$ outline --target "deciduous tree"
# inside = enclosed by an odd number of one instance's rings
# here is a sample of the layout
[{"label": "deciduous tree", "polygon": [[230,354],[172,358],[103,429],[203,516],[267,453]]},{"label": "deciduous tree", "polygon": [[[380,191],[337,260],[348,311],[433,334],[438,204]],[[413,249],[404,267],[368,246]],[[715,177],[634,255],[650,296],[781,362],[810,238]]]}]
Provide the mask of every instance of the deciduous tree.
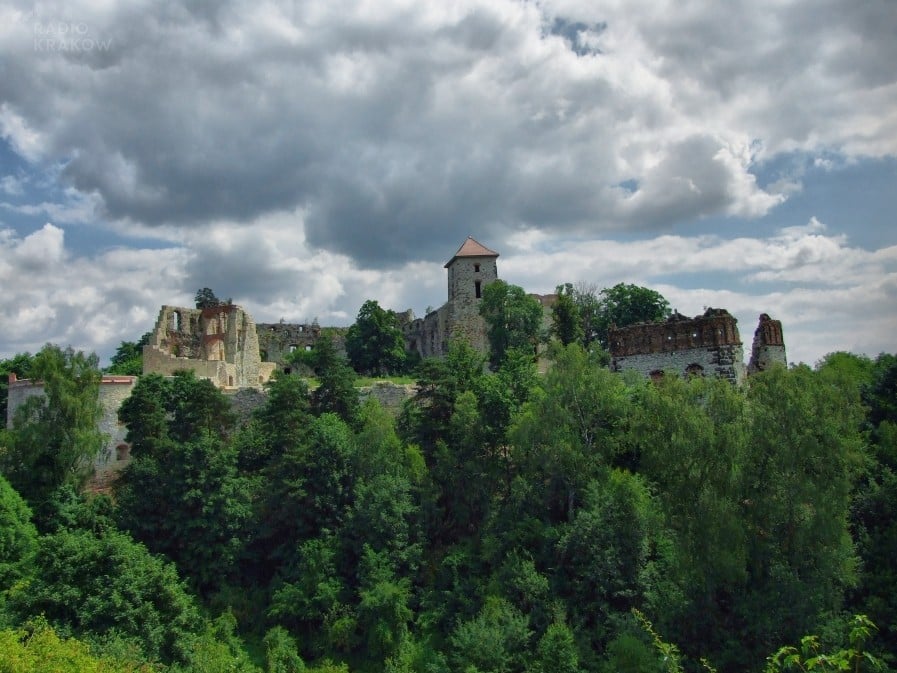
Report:
[{"label": "deciduous tree", "polygon": [[521,287],[509,284],[501,280],[497,280],[484,287],[479,310],[487,325],[487,333],[490,345],[490,366],[494,369],[498,368],[508,350],[513,348],[532,352],[534,356],[539,339],[543,313],[541,304],[534,297],[527,295]]},{"label": "deciduous tree", "polygon": [[381,308],[376,300],[367,300],[360,309],[355,322],[349,329],[346,336],[346,350],[348,358],[354,369],[360,373],[371,375],[386,375],[402,371],[406,358],[404,339],[395,313]]},{"label": "deciduous tree", "polygon": [[101,376],[96,356],[48,344],[35,356],[29,374],[42,382],[44,395],[28,398],[17,411],[13,420],[13,432],[9,434],[10,445],[7,452],[1,456],[3,470],[14,487],[34,508],[47,501],[53,491],[63,484],[82,485],[92,472],[94,460],[104,447],[104,437],[97,426],[102,414],[98,391]]},{"label": "deciduous tree", "polygon": [[609,350],[608,331],[611,325],[622,327],[641,322],[659,322],[670,315],[669,302],[657,291],[632,284],[620,283],[612,287],[603,289],[598,298],[594,329],[596,339],[605,350]]}]

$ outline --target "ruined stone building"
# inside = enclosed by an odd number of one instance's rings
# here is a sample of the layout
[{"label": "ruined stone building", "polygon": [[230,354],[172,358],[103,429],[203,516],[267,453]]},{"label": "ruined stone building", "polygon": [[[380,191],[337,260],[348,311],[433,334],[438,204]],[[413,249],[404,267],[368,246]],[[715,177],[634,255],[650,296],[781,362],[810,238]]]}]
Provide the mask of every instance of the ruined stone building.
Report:
[{"label": "ruined stone building", "polygon": [[703,314],[691,318],[675,313],[662,323],[641,323],[621,328],[611,327],[608,335],[611,357],[611,369],[618,372],[631,369],[653,378],[669,373],[684,375],[710,375],[724,378],[735,384],[742,384],[746,375],[766,368],[775,362],[786,364],[785,352],[780,322],[773,320],[766,314],[761,315],[755,338],[750,366],[746,369],[743,360],[743,346],[737,327],[737,320],[724,309],[708,308]]},{"label": "ruined stone building", "polygon": [[755,331],[750,361],[748,367],[748,374],[752,374],[766,369],[775,364],[787,365],[787,361],[781,321],[772,319],[768,314],[764,313],[760,315],[758,327]]},{"label": "ruined stone building", "polygon": [[259,387],[266,383],[276,367],[275,363],[261,361],[256,327],[251,317],[239,306],[229,304],[201,309],[167,306],[162,307],[148,345],[143,347],[143,373],[170,375],[179,370],[193,370],[199,378],[210,379],[218,388],[229,389]]},{"label": "ruined stone building", "polygon": [[261,360],[275,363],[282,368],[290,354],[297,350],[311,350],[321,334],[321,327],[315,322],[308,324],[293,324],[282,322],[276,323],[260,323],[256,325]]},{"label": "ruined stone building", "polygon": [[[97,428],[108,438],[94,461],[94,475],[92,481],[92,487],[103,487],[130,459],[130,448],[125,439],[127,429],[118,419],[118,410],[123,402],[130,396],[138,377],[117,375],[103,375],[99,383],[98,396],[103,411]],[[9,375],[7,418],[7,427],[11,428],[16,411],[31,397],[44,395],[43,382],[18,378],[14,373]]]},{"label": "ruined stone building", "polygon": [[498,253],[484,246],[469,236],[446,265],[448,280],[448,301],[424,317],[415,319],[411,311],[405,312],[402,328],[407,350],[419,353],[422,357],[443,356],[447,351],[449,342],[454,339],[465,339],[478,351],[487,352],[489,348],[485,322],[479,313],[479,301],[486,286],[498,278],[497,267]]}]

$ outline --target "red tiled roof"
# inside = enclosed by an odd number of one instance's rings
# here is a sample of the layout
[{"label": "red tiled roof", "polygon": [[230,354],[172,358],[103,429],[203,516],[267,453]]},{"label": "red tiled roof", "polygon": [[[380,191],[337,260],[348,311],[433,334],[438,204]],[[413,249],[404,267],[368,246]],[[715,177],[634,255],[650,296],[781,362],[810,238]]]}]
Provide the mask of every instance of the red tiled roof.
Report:
[{"label": "red tiled roof", "polygon": [[469,236],[460,247],[453,257],[445,265],[447,268],[456,258],[463,257],[499,257],[498,253],[484,246],[470,236]]}]

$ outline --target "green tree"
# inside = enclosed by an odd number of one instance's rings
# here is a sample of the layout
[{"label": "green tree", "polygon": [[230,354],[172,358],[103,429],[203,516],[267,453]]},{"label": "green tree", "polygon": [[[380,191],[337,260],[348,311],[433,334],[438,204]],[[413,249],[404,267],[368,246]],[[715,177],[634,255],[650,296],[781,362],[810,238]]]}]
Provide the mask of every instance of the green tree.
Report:
[{"label": "green tree", "polygon": [[622,327],[641,322],[659,322],[670,315],[669,302],[657,291],[631,284],[620,283],[612,287],[603,289],[599,295],[594,327],[595,338],[604,350],[609,350],[608,331],[611,325]]},{"label": "green tree", "polygon": [[205,287],[197,290],[195,297],[195,304],[197,309],[213,308],[230,302],[220,301],[211,288]]},{"label": "green tree", "polygon": [[142,665],[130,659],[120,659],[102,655],[98,656],[92,652],[89,645],[74,638],[63,638],[43,618],[35,618],[21,628],[0,630],[0,673],[150,673],[151,667]]},{"label": "green tree", "polygon": [[103,448],[105,438],[97,427],[103,411],[98,396],[100,376],[97,357],[48,344],[33,359],[30,375],[42,381],[44,395],[31,397],[20,406],[13,419],[13,432],[9,434],[10,444],[6,453],[0,457],[2,469],[13,486],[35,509],[47,500],[55,489],[64,484],[82,485],[92,472],[94,460]]},{"label": "green tree", "polygon": [[260,425],[261,431],[273,455],[277,456],[301,444],[307,435],[307,430],[312,417],[308,386],[301,378],[278,373],[267,385],[267,398],[265,404],[255,412],[255,418]]},{"label": "green tree", "polygon": [[565,346],[575,342],[581,343],[585,336],[580,305],[576,302],[575,290],[571,284],[567,283],[556,287],[557,300],[552,308],[553,321],[552,334]]},{"label": "green tree", "polygon": [[631,419],[630,436],[639,471],[654,487],[674,542],[675,562],[666,577],[681,588],[687,602],[654,606],[659,622],[687,649],[714,657],[727,648],[737,649],[737,626],[731,612],[732,603],[743,591],[747,579],[748,533],[744,521],[740,474],[745,458],[747,435],[744,393],[728,383],[718,379],[668,377],[658,384],[642,384],[637,389]]},{"label": "green tree", "polygon": [[583,490],[602,468],[615,463],[625,449],[626,416],[629,410],[630,396],[620,377],[597,365],[579,345],[573,344],[565,348],[557,346],[552,352],[554,363],[543,378],[542,386],[523,407],[509,431],[513,448],[512,461],[532,484],[538,484],[530,493],[539,497],[541,506],[553,522],[565,521],[572,517]]},{"label": "green tree", "polygon": [[572,630],[562,621],[556,621],[550,625],[538,642],[536,661],[531,669],[532,673],[580,673],[579,658]]},{"label": "green tree", "polygon": [[326,627],[329,620],[344,611],[343,600],[347,591],[337,571],[336,564],[337,551],[334,539],[330,536],[305,540],[295,544],[295,549],[277,581],[272,586],[272,597],[268,611],[268,617],[301,636],[299,642],[306,654],[317,657],[324,653],[326,645]]},{"label": "green tree", "polygon": [[178,371],[169,380],[170,389],[167,408],[170,418],[168,433],[170,437],[176,441],[187,441],[204,436],[228,437],[233,429],[236,419],[232,404],[222,392],[209,379],[198,379],[193,371]]},{"label": "green tree", "polygon": [[851,671],[855,673],[862,671],[878,671],[885,670],[884,662],[866,650],[877,628],[865,615],[856,615],[852,618],[847,637],[847,646],[827,652],[819,637],[811,635],[801,638],[800,647],[789,646],[783,647],[767,658],[765,673],[783,673],[789,671],[802,672],[812,670],[822,672]]},{"label": "green tree", "polygon": [[184,442],[165,441],[159,444],[152,455],[136,455],[120,477],[116,486],[117,512],[120,524],[156,553],[164,553],[177,564],[180,570],[203,595],[222,585],[234,571],[249,535],[252,493],[251,482],[237,473],[237,455],[235,446],[216,437],[206,436]]},{"label": "green tree", "polygon": [[9,592],[9,604],[22,621],[33,615],[43,614],[54,627],[77,636],[112,634],[131,639],[140,645],[142,655],[146,660],[167,662],[187,660],[189,640],[201,627],[200,616],[193,601],[186,592],[173,566],[155,557],[125,534],[112,530],[97,535],[89,531],[63,530],[40,538],[30,582]]},{"label": "green tree", "polygon": [[110,374],[140,376],[143,372],[143,363],[142,350],[149,342],[152,333],[147,332],[136,342],[122,341],[117,349],[115,354],[111,357],[111,364],[105,371]]},{"label": "green tree", "polygon": [[140,378],[129,396],[122,404],[118,411],[118,420],[127,427],[126,440],[132,447],[132,455],[150,454],[157,443],[168,438],[170,384],[166,378],[158,374],[148,374]]},{"label": "green tree", "polygon": [[448,439],[449,426],[458,396],[465,391],[472,391],[483,376],[484,358],[464,340],[451,340],[445,358],[428,358],[421,363],[417,371],[417,391],[411,403],[404,407],[398,423],[405,441],[417,443],[423,448],[428,464],[432,465],[432,451],[438,441]]},{"label": "green tree", "polygon": [[410,580],[406,577],[397,577],[392,564],[386,556],[373,551],[370,547],[366,547],[359,565],[360,584],[359,589],[358,622],[360,633],[363,634],[365,656],[380,662],[398,653],[399,648],[408,635],[408,625],[414,615],[408,605],[411,597],[410,590]]},{"label": "green tree", "polygon": [[332,339],[324,336],[315,343],[312,351],[313,355],[314,371],[321,384],[311,393],[311,406],[314,414],[334,413],[351,426],[355,426],[358,420],[359,406],[358,391],[355,387],[356,373],[336,351]]},{"label": "green tree", "polygon": [[742,621],[740,637],[746,646],[740,658],[753,666],[761,664],[764,654],[781,642],[793,641],[816,627],[823,614],[840,609],[845,591],[856,583],[856,558],[847,523],[851,489],[861,461],[861,408],[838,386],[831,384],[805,366],[791,369],[775,368],[751,377],[747,394],[748,423],[747,454],[739,473],[743,519],[748,532],[747,562],[748,578],[744,591],[735,599],[734,611]]},{"label": "green tree", "polygon": [[214,620],[206,622],[204,630],[191,640],[186,656],[188,663],[184,666],[176,665],[171,667],[170,673],[262,673],[252,662],[236,632],[237,621],[231,613],[225,612]]},{"label": "green tree", "polygon": [[359,373],[371,375],[386,375],[403,371],[406,360],[406,355],[404,339],[395,313],[381,308],[376,300],[366,300],[360,309],[355,322],[347,332],[345,345],[348,358],[353,368]]},{"label": "green tree", "polygon": [[659,510],[642,479],[627,472],[615,470],[605,477],[594,481],[588,487],[583,505],[568,526],[558,544],[559,559],[560,591],[568,599],[575,622],[584,630],[597,636],[601,650],[611,635],[607,630],[613,622],[613,615],[626,612],[633,607],[641,605],[649,588],[646,584],[646,569],[652,558],[652,543],[660,538],[661,519]]},{"label": "green tree", "polygon": [[876,636],[877,644],[885,652],[897,652],[897,605],[892,598],[897,592],[897,573],[893,561],[893,550],[897,548],[897,356],[882,353],[874,360],[868,380],[860,384],[861,395],[867,410],[865,426],[869,440],[869,454],[865,471],[853,499],[851,515],[854,534],[861,560],[862,573],[852,609],[865,611],[874,621],[883,626]]},{"label": "green tree", "polygon": [[266,487],[259,504],[258,527],[254,554],[260,566],[259,572],[270,572],[279,565],[288,567],[296,563],[297,544],[324,535],[334,534],[342,528],[350,515],[354,497],[356,476],[354,467],[358,464],[357,447],[353,433],[340,418],[333,414],[327,413],[310,421],[305,436],[300,442],[286,447],[283,453],[275,456],[265,471],[267,478]]},{"label": "green tree", "polygon": [[266,673],[302,673],[306,670],[305,665],[298,653],[298,648],[294,639],[287,630],[280,626],[274,626],[265,635],[263,641],[265,647]]},{"label": "green tree", "polygon": [[453,671],[477,671],[481,673],[522,673],[525,669],[525,663],[529,658],[529,642],[532,636],[527,617],[504,600],[496,597],[489,597],[479,614],[473,619],[459,623],[450,636]]},{"label": "green tree", "polygon": [[119,420],[128,427],[126,437],[135,453],[151,451],[154,444],[166,438],[177,442],[185,442],[209,436],[223,438],[228,437],[233,429],[236,419],[231,402],[208,379],[198,379],[193,371],[178,371],[171,377],[151,374],[141,377],[130,396],[121,406],[118,413]]},{"label": "green tree", "polygon": [[484,287],[479,312],[486,322],[490,348],[490,367],[497,369],[509,349],[520,349],[532,352],[534,356],[539,339],[543,313],[541,304],[534,297],[527,295],[521,287],[509,284],[498,279]]},{"label": "green tree", "polygon": [[28,568],[36,548],[37,534],[34,526],[31,522],[31,512],[25,502],[4,478],[0,475],[0,609],[3,603],[3,593],[11,587],[13,583],[24,575]]}]

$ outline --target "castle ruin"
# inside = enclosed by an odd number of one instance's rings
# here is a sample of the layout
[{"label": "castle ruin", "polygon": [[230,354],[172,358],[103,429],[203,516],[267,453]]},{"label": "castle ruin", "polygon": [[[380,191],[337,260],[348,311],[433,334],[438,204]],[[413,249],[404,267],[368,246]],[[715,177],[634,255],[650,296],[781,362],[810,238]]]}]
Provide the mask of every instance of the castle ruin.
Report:
[{"label": "castle ruin", "polygon": [[276,323],[259,323],[256,327],[261,360],[275,363],[283,369],[285,373],[290,373],[291,367],[285,366],[289,355],[298,350],[311,350],[321,334],[321,327],[315,322],[308,324],[294,324],[282,322]]},{"label": "castle ruin", "polygon": [[407,350],[419,353],[421,357],[441,357],[447,353],[449,341],[456,339],[464,339],[479,352],[488,352],[489,348],[485,322],[479,313],[479,301],[486,286],[498,279],[497,266],[498,253],[484,246],[469,236],[445,266],[448,272],[448,301],[438,309],[430,312],[423,318],[415,319],[411,310],[401,314],[405,321],[402,325]]},{"label": "castle ruin", "polygon": [[748,367],[748,374],[753,374],[766,369],[775,364],[787,365],[787,361],[781,321],[772,319],[768,314],[764,313],[760,315],[758,327],[755,331],[750,361]]},{"label": "castle ruin", "polygon": [[199,309],[193,309],[166,305],[162,307],[148,345],[143,347],[143,373],[171,375],[180,370],[193,370],[198,377],[208,379],[222,389],[258,388],[268,381],[277,365],[271,362],[263,362],[260,355],[258,334],[252,318],[239,306],[227,304]]},{"label": "castle ruin", "polygon": [[760,372],[775,363],[787,364],[780,320],[774,320],[764,313],[755,334],[751,359],[746,369],[743,360],[743,346],[737,327],[737,320],[725,309],[707,308],[703,314],[690,318],[676,312],[663,323],[641,323],[621,328],[611,327],[608,334],[612,371],[635,370],[648,377],[657,378],[668,372],[689,376],[715,375],[740,386],[747,374]]}]

